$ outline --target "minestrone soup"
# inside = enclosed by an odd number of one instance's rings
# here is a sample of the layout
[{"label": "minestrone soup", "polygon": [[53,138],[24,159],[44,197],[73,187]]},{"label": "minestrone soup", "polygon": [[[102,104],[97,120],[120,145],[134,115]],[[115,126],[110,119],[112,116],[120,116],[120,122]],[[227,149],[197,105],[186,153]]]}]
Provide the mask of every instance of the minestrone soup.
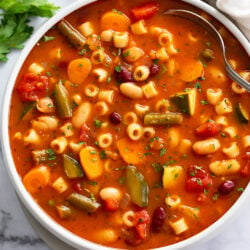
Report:
[{"label": "minestrone soup", "polygon": [[239,197],[249,182],[250,162],[249,93],[227,77],[220,48],[215,39],[198,24],[184,18],[161,14],[169,8],[181,8],[194,10],[214,23],[225,39],[229,60],[233,68],[249,81],[250,77],[250,59],[237,41],[227,30],[208,15],[180,1],[161,0],[152,2],[116,0],[102,0],[76,11],[65,18],[43,36],[33,49],[23,65],[18,77],[11,101],[9,131],[13,157],[24,186],[34,199],[54,220],[73,233],[93,242],[116,248],[135,249],[145,249],[161,247],[181,241],[202,231],[223,215]]}]

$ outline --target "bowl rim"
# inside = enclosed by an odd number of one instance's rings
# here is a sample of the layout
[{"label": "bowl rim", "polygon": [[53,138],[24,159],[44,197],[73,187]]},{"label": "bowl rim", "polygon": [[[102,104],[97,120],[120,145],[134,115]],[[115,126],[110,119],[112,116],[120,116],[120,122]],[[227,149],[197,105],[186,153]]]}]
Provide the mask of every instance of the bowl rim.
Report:
[{"label": "bowl rim", "polygon": [[[82,1],[77,1],[60,10],[57,14],[44,23],[32,36],[26,44],[14,66],[9,78],[7,85],[5,86],[4,97],[2,101],[1,124],[2,133],[1,138],[1,142],[4,164],[15,190],[27,209],[35,218],[38,222],[54,235],[66,243],[78,249],[108,250],[115,249],[97,244],[89,241],[74,234],[62,226],[49,216],[35,201],[24,187],[15,167],[10,148],[10,143],[8,130],[9,112],[9,105],[11,101],[11,96],[15,83],[17,77],[23,63],[34,46],[47,31],[60,20],[74,11],[86,5],[98,1],[96,0],[80,0]],[[189,238],[175,244],[158,248],[158,250],[169,250],[182,249],[188,246],[193,245],[203,240],[211,238],[217,230],[223,226],[224,224],[229,222],[250,195],[250,183],[238,199],[225,214],[220,217],[217,221],[199,233]],[[216,9],[209,5],[201,1],[193,0],[181,0],[208,13],[228,28],[241,44],[248,54],[250,56],[250,44],[247,39],[235,25],[226,17]]]}]

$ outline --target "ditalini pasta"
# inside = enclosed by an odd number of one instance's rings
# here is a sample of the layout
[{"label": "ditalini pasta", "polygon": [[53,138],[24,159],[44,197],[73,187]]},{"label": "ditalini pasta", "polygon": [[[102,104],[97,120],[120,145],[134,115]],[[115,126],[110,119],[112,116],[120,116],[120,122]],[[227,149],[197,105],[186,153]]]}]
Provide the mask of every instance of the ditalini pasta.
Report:
[{"label": "ditalini pasta", "polygon": [[[23,64],[15,85],[9,112],[9,133],[13,159],[24,186],[41,208],[58,223],[76,235],[90,241],[117,249],[154,249],[176,243],[199,233],[219,219],[236,201],[250,180],[250,164],[249,93],[240,87],[227,76],[219,45],[213,36],[198,24],[181,17],[161,14],[170,8],[195,9],[182,1],[172,0],[157,0],[153,1],[99,0],[67,16],[45,34],[49,39],[40,39]],[[227,57],[234,68],[249,82],[250,58],[238,42],[228,34],[222,25],[213,20],[216,27],[226,37]],[[197,13],[212,20],[211,16],[196,9]]]}]

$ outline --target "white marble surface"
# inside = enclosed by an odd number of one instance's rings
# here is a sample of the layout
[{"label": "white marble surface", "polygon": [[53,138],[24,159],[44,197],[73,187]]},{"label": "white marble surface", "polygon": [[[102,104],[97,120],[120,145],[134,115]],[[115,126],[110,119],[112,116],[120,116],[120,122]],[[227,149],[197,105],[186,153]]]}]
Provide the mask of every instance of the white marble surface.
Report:
[{"label": "white marble surface", "polygon": [[[49,237],[45,230],[40,228],[39,225],[33,223],[33,228],[35,225],[36,232],[31,226],[24,213],[15,193],[3,164],[1,156],[0,159],[0,250],[9,250],[13,249],[18,250],[46,250],[50,249],[59,250],[63,250],[63,246],[58,243],[51,237]],[[237,249],[242,250],[250,250],[250,199],[249,199],[238,215],[231,224],[228,225],[212,239],[194,247],[187,249],[188,250],[201,250],[199,249],[208,250],[212,249],[215,250],[233,250]],[[0,64],[0,100],[2,100],[3,93],[6,86],[8,77],[15,62],[19,54],[19,51],[13,51],[9,57],[8,63]],[[65,6],[73,1],[69,0],[53,0],[54,3],[61,6]],[[32,23],[36,29],[45,19],[35,18]],[[41,236],[47,243],[47,244],[40,238]],[[65,249],[69,250],[71,247],[65,247]]]}]

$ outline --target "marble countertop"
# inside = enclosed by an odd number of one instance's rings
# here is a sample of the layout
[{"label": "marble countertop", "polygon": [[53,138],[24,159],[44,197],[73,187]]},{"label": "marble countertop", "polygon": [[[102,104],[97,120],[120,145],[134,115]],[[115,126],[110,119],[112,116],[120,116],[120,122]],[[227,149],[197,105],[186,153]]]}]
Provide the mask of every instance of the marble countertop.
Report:
[{"label": "marble countertop", "polygon": [[[55,250],[72,249],[68,246],[63,246],[51,236],[50,236],[48,232],[33,221],[30,215],[25,214],[21,205],[10,182],[9,178],[3,164],[2,157],[0,157],[0,250],[9,250],[13,249],[18,250],[44,250],[53,249]],[[186,250],[200,250],[198,249],[208,250],[212,249],[217,250],[236,250],[234,249],[246,250],[250,250],[250,214],[249,210],[250,206],[250,198],[245,204],[241,211],[231,223],[214,237],[206,242]],[[6,87],[8,77],[16,60],[19,55],[20,51],[13,51],[10,55],[7,63],[0,63],[0,72],[1,76],[0,87],[0,100],[2,100],[4,90]],[[36,30],[46,19],[36,18],[31,21]],[[52,0],[55,4],[63,7],[72,2],[71,0]]]}]

